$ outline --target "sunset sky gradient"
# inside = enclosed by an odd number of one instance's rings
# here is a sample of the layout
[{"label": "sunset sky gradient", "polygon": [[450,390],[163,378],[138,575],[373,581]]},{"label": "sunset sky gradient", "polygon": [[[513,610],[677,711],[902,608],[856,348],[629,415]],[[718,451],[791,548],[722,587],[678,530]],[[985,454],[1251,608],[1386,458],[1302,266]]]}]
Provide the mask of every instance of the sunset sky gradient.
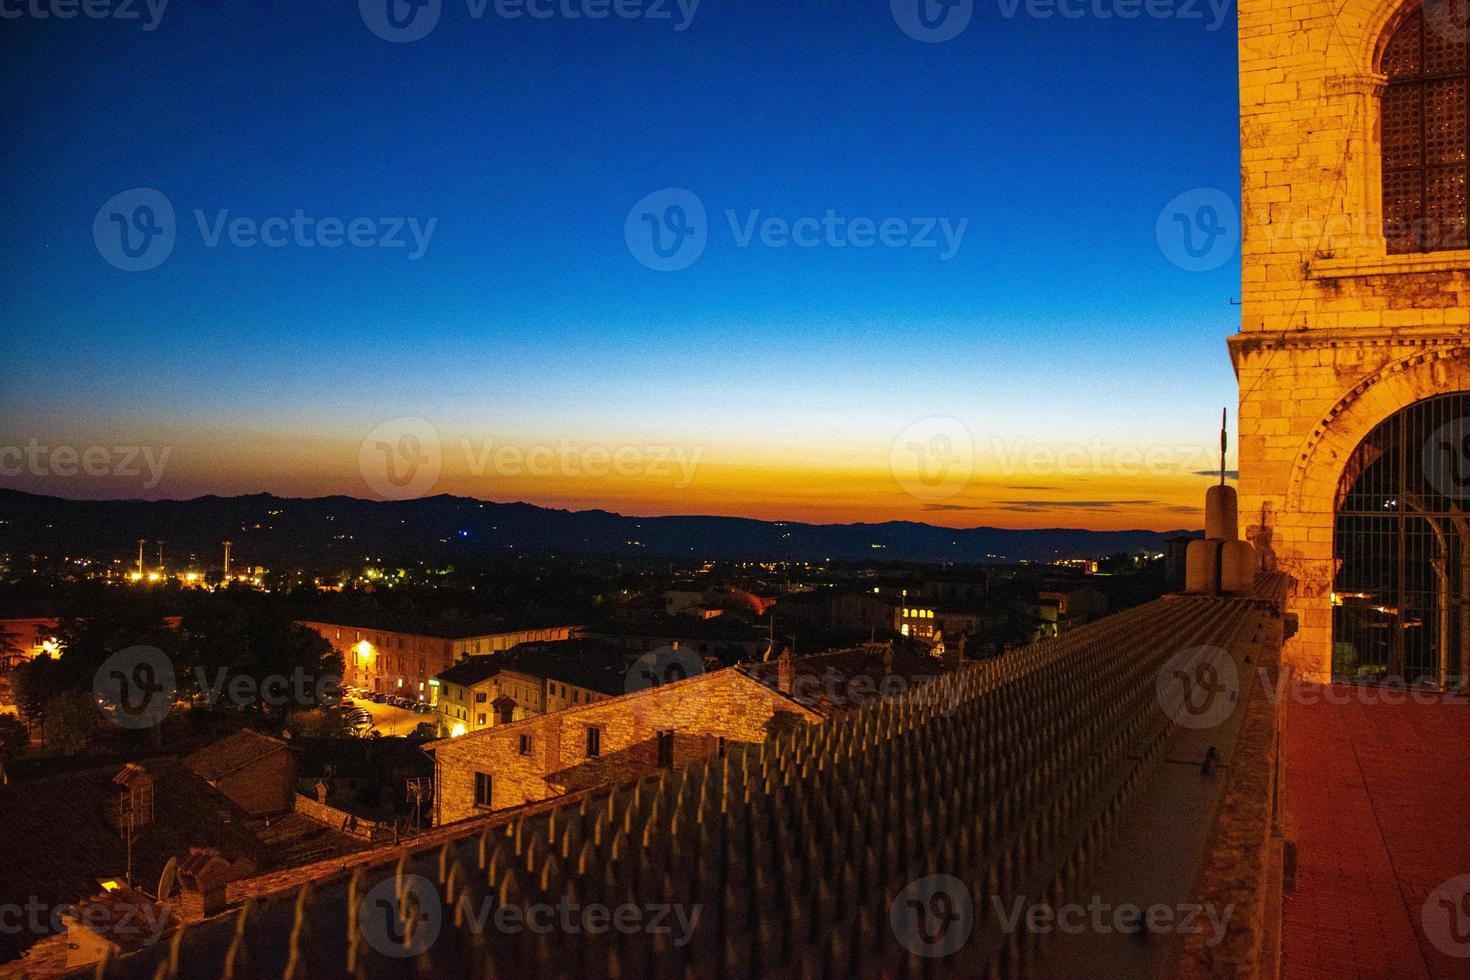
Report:
[{"label": "sunset sky gradient", "polygon": [[[1213,468],[1219,408],[1236,400],[1224,340],[1237,326],[1238,262],[1202,274],[1176,268],[1155,243],[1155,222],[1166,202],[1196,187],[1238,192],[1234,21],[1039,19],[981,2],[966,33],[944,44],[921,44],[899,32],[885,4],[811,1],[754,5],[706,0],[686,32],[652,21],[471,18],[462,0],[446,0],[439,27],[415,44],[388,44],[366,30],[354,3],[171,6],[154,32],[110,21],[13,21],[5,79],[11,185],[0,206],[0,243],[9,261],[0,288],[0,446],[145,447],[170,451],[163,479],[6,472],[0,485],[73,497],[186,497],[206,493],[375,494],[358,461],[364,438],[391,419],[424,419],[440,443],[437,492],[638,514],[705,513],[826,522],[917,520],[953,525],[1193,528]],[[208,246],[194,210],[210,215],[413,216],[438,220],[427,252],[414,262],[401,249]],[[967,219],[962,248],[947,262],[928,249],[738,246],[724,215],[820,216],[830,208],[847,217]],[[709,247],[689,269],[661,274],[640,265],[624,242],[624,221],[635,201],[664,187],[690,188],[709,210]],[[93,220],[105,200],[132,187],[158,188],[178,211],[178,244],[159,268],[131,274],[111,267],[93,245]],[[697,458],[689,481],[654,474],[516,473],[463,452],[488,445]],[[970,477],[942,494],[914,490],[903,461],[912,436],[946,429],[969,438],[955,459]]]}]

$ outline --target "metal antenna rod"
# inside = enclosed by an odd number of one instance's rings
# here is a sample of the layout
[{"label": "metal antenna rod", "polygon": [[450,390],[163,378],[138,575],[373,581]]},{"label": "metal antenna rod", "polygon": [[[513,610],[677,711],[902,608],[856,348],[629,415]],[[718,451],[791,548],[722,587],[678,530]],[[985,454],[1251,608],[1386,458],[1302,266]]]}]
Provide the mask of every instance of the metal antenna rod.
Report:
[{"label": "metal antenna rod", "polygon": [[1220,466],[1220,485],[1224,486],[1226,482],[1226,458],[1227,444],[1226,421],[1228,409],[1222,407],[1222,423],[1220,437],[1221,465]]}]

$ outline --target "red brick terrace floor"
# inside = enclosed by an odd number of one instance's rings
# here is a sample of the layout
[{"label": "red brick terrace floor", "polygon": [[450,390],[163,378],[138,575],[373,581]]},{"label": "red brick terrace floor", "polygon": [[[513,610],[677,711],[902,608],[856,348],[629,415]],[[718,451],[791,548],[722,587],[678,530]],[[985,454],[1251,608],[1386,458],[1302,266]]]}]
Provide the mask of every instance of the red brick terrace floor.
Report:
[{"label": "red brick terrace floor", "polygon": [[[1404,704],[1362,703],[1378,691],[1341,686],[1307,686],[1289,701],[1284,735],[1286,835],[1297,844],[1297,887],[1286,897],[1283,944],[1284,978],[1470,978],[1470,959],[1446,956],[1425,936],[1420,915],[1428,895],[1445,881],[1470,873],[1470,706],[1453,699]],[[1457,950],[1470,953],[1469,942]]]}]

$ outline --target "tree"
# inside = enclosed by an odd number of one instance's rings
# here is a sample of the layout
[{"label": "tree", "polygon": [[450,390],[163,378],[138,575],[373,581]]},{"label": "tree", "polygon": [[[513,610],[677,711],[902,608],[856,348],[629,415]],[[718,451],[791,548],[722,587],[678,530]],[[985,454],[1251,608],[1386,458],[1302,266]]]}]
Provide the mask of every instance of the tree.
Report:
[{"label": "tree", "polygon": [[230,604],[214,603],[209,608],[186,618],[182,625],[179,680],[195,696],[216,705],[238,706],[278,721],[290,710],[334,705],[343,670],[342,658],[316,631],[301,626],[261,596],[247,596],[242,599],[231,598]]},{"label": "tree", "polygon": [[48,702],[46,711],[49,733],[50,745],[64,754],[72,755],[80,752],[86,748],[99,723],[99,716],[91,694],[69,689]]},{"label": "tree", "polygon": [[39,727],[44,745],[49,706],[65,689],[64,671],[58,660],[48,656],[35,659],[20,666],[15,672],[14,693],[17,711],[27,724]]}]

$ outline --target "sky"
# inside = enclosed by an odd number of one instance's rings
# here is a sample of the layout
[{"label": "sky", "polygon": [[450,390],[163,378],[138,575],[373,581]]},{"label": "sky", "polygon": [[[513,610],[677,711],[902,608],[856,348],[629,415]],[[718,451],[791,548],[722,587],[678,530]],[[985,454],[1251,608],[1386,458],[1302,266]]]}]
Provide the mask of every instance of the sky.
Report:
[{"label": "sky", "polygon": [[0,203],[0,485],[70,497],[189,497],[211,492],[396,497],[445,493],[637,514],[718,514],[824,522],[915,520],[954,526],[1192,528],[1218,457],[1218,412],[1236,399],[1225,339],[1238,329],[1238,139],[1234,9],[1190,0],[1046,0],[829,0],[415,0],[160,3],[90,0],[93,17],[61,0],[0,0],[8,187]]}]

